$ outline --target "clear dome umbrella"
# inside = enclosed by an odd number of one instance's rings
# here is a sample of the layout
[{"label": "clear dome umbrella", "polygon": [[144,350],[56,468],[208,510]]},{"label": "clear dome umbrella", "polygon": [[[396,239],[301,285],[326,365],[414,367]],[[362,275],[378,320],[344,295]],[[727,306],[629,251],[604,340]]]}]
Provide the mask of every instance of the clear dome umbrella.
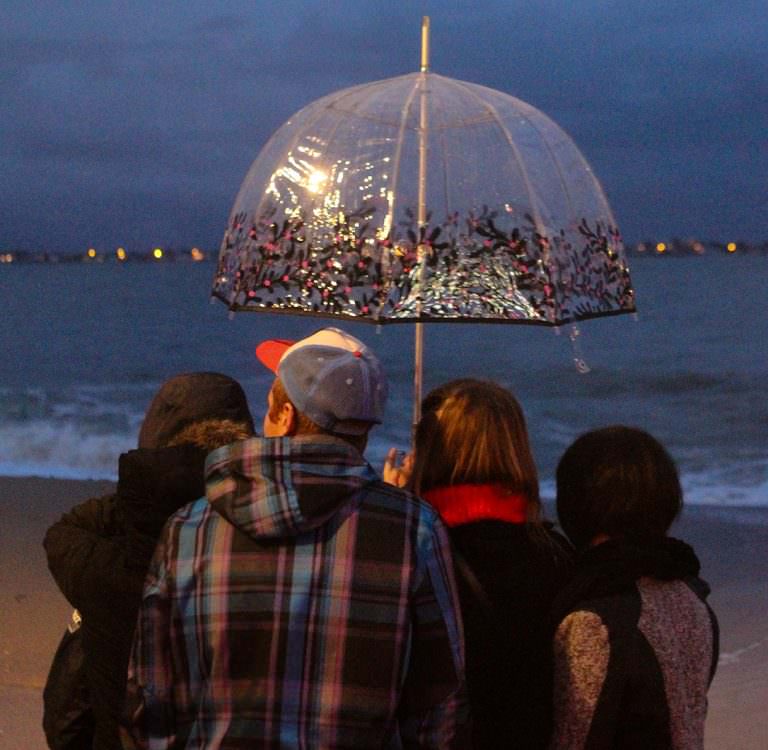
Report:
[{"label": "clear dome umbrella", "polygon": [[428,19],[424,19],[421,72],[347,88],[317,100],[296,113],[270,139],[249,170],[234,203],[222,245],[212,292],[234,311],[268,311],[364,320],[379,323],[416,322],[416,402],[420,401],[422,323],[436,321],[517,323],[555,326],[584,319],[634,311],[634,295],[619,232],[600,184],[571,138],[542,112],[506,93],[428,72]]}]

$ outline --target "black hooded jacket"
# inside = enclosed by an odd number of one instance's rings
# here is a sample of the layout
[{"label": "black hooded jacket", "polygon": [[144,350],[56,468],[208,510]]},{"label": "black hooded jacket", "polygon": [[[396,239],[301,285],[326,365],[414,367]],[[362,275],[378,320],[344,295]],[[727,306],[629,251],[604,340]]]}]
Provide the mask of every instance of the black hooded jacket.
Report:
[{"label": "black hooded jacket", "polygon": [[[205,494],[204,463],[209,450],[252,433],[252,421],[243,392],[235,381],[215,373],[195,373],[174,377],[163,386],[149,408],[140,437],[140,448],[120,455],[116,493],[87,501],[73,508],[47,531],[44,542],[50,571],[65,597],[82,615],[81,632],[87,688],[95,722],[94,749],[119,750],[118,721],[124,698],[127,667],[146,572],[157,540],[169,515]],[[194,423],[200,429],[191,439],[200,445],[188,443],[166,447],[157,447],[172,438],[174,424],[182,429]]]},{"label": "black hooded jacket", "polygon": [[82,615],[82,636],[87,686],[96,725],[95,748],[120,748],[117,722],[124,693],[128,659],[146,572],[158,536],[169,514],[204,494],[203,472],[206,451],[193,446],[185,445],[167,448],[135,450],[121,456],[118,488],[114,495],[89,500],[75,507],[48,530],[44,542],[50,570],[67,599]]}]

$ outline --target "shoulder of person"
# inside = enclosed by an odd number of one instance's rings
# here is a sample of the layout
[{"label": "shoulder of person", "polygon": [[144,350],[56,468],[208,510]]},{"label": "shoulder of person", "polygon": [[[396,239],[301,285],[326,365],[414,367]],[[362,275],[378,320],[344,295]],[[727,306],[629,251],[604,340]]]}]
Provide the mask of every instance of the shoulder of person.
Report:
[{"label": "shoulder of person", "polygon": [[367,491],[373,493],[386,503],[394,503],[401,506],[405,505],[413,508],[428,519],[440,519],[439,514],[432,505],[425,500],[409,490],[395,486],[380,479],[365,486]]}]

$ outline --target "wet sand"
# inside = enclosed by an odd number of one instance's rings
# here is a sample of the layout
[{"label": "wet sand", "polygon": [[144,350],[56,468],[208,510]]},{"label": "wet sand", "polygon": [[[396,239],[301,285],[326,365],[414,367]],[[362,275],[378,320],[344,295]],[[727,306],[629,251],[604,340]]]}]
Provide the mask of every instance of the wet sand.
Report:
[{"label": "wet sand", "polygon": [[[109,491],[110,483],[32,478],[0,478],[0,747],[4,750],[44,750],[46,745],[41,726],[43,687],[52,655],[64,630],[72,608],[60,594],[48,572],[42,542],[47,527],[74,504]],[[722,512],[703,508],[689,508],[672,532],[692,544],[703,563],[703,576],[712,586],[711,602],[721,623],[721,660],[709,695],[710,703],[705,746],[708,750],[765,750],[768,746],[768,510]]]}]

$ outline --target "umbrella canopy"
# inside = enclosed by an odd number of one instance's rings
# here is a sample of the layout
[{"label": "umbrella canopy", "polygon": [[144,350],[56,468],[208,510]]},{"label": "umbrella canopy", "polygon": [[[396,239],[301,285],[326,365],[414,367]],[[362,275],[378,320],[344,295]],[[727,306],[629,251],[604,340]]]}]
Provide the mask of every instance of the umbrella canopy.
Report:
[{"label": "umbrella canopy", "polygon": [[352,87],[323,97],[296,113],[274,134],[251,167],[236,199],[222,244],[212,292],[232,309],[332,316],[376,322],[478,321],[554,325],[593,317],[634,311],[634,297],[620,236],[600,184],[570,137],[538,109],[499,91],[424,71]]}]

